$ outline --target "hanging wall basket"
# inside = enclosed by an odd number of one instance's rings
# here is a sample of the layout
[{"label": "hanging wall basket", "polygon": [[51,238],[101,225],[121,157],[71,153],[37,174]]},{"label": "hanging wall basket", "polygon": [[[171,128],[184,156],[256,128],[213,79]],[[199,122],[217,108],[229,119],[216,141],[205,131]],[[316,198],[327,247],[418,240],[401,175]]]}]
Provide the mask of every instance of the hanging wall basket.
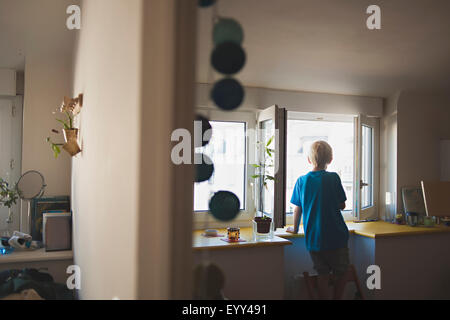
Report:
[{"label": "hanging wall basket", "polygon": [[[58,143],[53,142],[51,138],[47,136],[47,141],[50,145],[54,153],[55,158],[57,158],[61,151],[61,147],[68,153],[73,157],[82,151],[78,143],[79,129],[74,127],[74,119],[81,111],[83,104],[83,94],[79,94],[76,98],[72,98],[64,97],[63,103],[54,113],[60,115],[56,119],[59,123],[63,125],[62,130],[65,142],[64,144]],[[60,134],[60,130],[52,129],[52,133]]]},{"label": "hanging wall basket", "polygon": [[63,149],[68,152],[71,156],[74,156],[81,152],[81,149],[78,143],[78,139],[79,129],[63,129],[64,138],[65,140],[65,144],[63,145]]}]

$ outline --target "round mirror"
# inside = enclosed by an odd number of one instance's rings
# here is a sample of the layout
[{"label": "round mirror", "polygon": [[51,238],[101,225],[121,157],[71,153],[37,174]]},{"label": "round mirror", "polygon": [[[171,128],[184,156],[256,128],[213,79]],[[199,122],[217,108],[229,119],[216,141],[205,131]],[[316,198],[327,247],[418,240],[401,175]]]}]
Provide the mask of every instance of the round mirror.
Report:
[{"label": "round mirror", "polygon": [[42,174],[36,171],[28,171],[21,176],[16,186],[18,192],[21,199],[26,200],[30,200],[35,198],[39,198],[43,195],[46,186],[44,178]]}]

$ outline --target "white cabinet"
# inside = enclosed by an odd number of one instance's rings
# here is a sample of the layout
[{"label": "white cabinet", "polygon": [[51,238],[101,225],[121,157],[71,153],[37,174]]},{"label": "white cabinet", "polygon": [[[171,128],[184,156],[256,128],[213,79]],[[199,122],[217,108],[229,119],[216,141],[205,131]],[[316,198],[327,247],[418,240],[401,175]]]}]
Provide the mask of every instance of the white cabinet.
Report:
[{"label": "white cabinet", "polygon": [[[0,177],[13,185],[17,182],[21,175],[22,168],[21,164],[22,154],[22,138],[23,116],[23,110],[22,97],[18,96],[13,98],[7,97],[0,97]],[[13,217],[13,223],[10,227],[15,230],[19,230],[20,212],[20,200],[16,205],[12,207]],[[7,207],[0,205],[0,233],[8,227],[5,222],[9,212]]]},{"label": "white cabinet", "polygon": [[7,69],[0,69],[0,96],[16,96],[16,72],[15,70]]}]

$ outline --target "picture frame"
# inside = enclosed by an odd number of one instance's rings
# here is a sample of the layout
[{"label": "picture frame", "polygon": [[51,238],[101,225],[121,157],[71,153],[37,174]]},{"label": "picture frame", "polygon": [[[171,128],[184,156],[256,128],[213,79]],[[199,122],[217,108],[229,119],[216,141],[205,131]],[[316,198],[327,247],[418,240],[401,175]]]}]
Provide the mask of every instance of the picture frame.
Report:
[{"label": "picture frame", "polygon": [[405,213],[412,212],[419,214],[421,216],[425,216],[426,214],[425,206],[422,189],[421,187],[412,186],[402,187],[402,196],[404,208]]},{"label": "picture frame", "polygon": [[35,199],[31,200],[30,209],[30,215],[31,219],[30,224],[30,234],[33,240],[38,241],[43,241],[43,213],[70,213],[71,209],[70,196],[57,196],[55,197],[50,197]]}]

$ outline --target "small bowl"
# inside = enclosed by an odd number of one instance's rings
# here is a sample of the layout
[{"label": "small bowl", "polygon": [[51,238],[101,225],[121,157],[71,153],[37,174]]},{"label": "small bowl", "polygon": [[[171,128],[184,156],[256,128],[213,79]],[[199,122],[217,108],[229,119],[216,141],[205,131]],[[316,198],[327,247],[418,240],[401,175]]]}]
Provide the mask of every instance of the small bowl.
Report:
[{"label": "small bowl", "polygon": [[207,229],[204,231],[204,235],[207,236],[217,236],[218,232],[217,230],[213,229]]}]

